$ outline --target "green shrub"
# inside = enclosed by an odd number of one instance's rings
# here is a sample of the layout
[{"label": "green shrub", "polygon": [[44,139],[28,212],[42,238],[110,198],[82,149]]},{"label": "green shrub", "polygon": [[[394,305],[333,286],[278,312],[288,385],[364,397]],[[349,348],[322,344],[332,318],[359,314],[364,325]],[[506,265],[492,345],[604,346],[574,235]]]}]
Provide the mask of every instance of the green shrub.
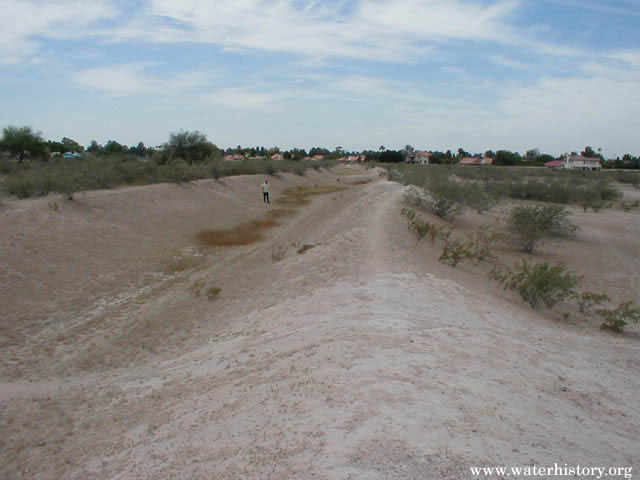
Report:
[{"label": "green shrub", "polygon": [[452,230],[452,228],[446,225],[438,225],[427,222],[424,222],[418,219],[414,210],[403,208],[400,212],[408,218],[408,230],[415,235],[417,242],[418,242],[427,237],[434,243],[436,239],[446,240]]},{"label": "green shrub", "polygon": [[19,198],[27,198],[35,194],[36,190],[36,184],[30,176],[20,174],[22,175],[14,175],[7,178],[5,182],[5,188],[8,194],[17,196]]},{"label": "green shrub", "polygon": [[513,271],[507,267],[503,270],[495,267],[489,274],[490,279],[498,281],[504,288],[518,292],[523,300],[535,309],[541,303],[550,309],[558,302],[576,295],[575,288],[582,279],[566,271],[566,266],[562,264],[551,266],[547,263],[531,265],[524,258],[521,263],[516,263]]},{"label": "green shrub", "polygon": [[433,178],[427,181],[425,188],[428,194],[424,204],[428,210],[437,216],[443,218],[453,218],[462,211],[466,197],[466,190],[463,184],[457,182],[445,177]]},{"label": "green shrub", "polygon": [[604,321],[601,325],[601,329],[608,329],[617,332],[622,332],[627,324],[631,321],[637,324],[640,320],[640,311],[632,306],[633,302],[631,301],[621,303],[617,308],[611,310],[603,309],[597,310],[598,314],[603,317]]},{"label": "green shrub", "polygon": [[571,213],[564,207],[556,205],[521,205],[513,208],[509,215],[508,222],[514,240],[520,249],[525,252],[531,253],[538,242],[547,235],[552,233],[560,235],[576,232],[580,227],[570,222],[567,218]]},{"label": "green shrub", "polygon": [[579,313],[587,313],[593,306],[600,305],[611,300],[609,296],[605,294],[601,294],[592,292],[583,292],[576,297],[579,308]]},{"label": "green shrub", "polygon": [[470,208],[474,209],[477,213],[482,214],[487,211],[488,211],[497,205],[501,196],[501,192],[497,189],[492,189],[487,185],[480,185],[476,183],[471,183],[466,185],[466,191],[464,197],[465,205]]},{"label": "green shrub", "polygon": [[624,212],[628,212],[636,209],[640,207],[640,200],[637,199],[632,202],[627,202],[625,201],[621,202],[621,208]]},{"label": "green shrub", "polygon": [[454,239],[446,238],[439,261],[455,267],[463,258],[471,258],[472,254],[468,249],[467,245],[463,243],[458,239]]},{"label": "green shrub", "polygon": [[501,234],[489,231],[489,226],[483,225],[479,230],[468,235],[467,248],[470,257],[480,262],[489,259],[496,259],[492,249],[495,242],[503,238]]}]

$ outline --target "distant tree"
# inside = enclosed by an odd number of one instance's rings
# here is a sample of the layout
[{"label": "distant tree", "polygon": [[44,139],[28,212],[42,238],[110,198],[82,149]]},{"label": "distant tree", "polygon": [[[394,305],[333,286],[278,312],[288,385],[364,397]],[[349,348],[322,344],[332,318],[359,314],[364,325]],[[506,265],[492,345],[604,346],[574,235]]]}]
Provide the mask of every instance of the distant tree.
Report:
[{"label": "distant tree", "polygon": [[319,147],[314,147],[309,150],[309,156],[322,155],[328,155],[331,153],[328,149]]},{"label": "distant tree", "polygon": [[102,151],[107,154],[119,154],[126,153],[128,149],[127,145],[123,145],[118,142],[114,140],[108,140],[104,147]]},{"label": "distant tree", "polygon": [[142,157],[147,155],[148,151],[148,149],[147,149],[142,141],[140,141],[137,146],[131,146],[128,151],[130,154]]},{"label": "distant tree", "polygon": [[594,158],[598,157],[598,154],[594,151],[592,147],[588,146],[586,146],[584,150],[584,151],[581,152],[581,156],[589,158]]},{"label": "distant tree", "polygon": [[459,148],[457,151],[459,159],[460,158],[467,157],[471,155],[462,148]]},{"label": "distant tree", "polygon": [[100,152],[103,148],[96,140],[92,140],[89,147],[87,147],[87,152],[96,154]]},{"label": "distant tree", "polygon": [[490,158],[495,158],[495,153],[491,150],[487,150],[484,155],[485,157]]},{"label": "distant tree", "polygon": [[61,142],[65,149],[65,152],[75,152],[79,153],[84,151],[84,146],[81,145],[77,142],[69,138],[65,137],[63,137],[61,141]]},{"label": "distant tree", "polygon": [[17,157],[21,164],[27,156],[36,157],[44,157],[46,152],[45,143],[40,132],[35,132],[28,126],[20,127],[8,126],[3,129],[3,134],[0,140],[0,150],[5,150]]},{"label": "distant tree", "polygon": [[180,158],[192,164],[203,161],[208,157],[220,151],[214,144],[208,141],[207,136],[198,131],[188,132],[190,131],[181,131],[178,133],[172,133],[168,142],[165,146],[165,149],[168,153],[170,158]]},{"label": "distant tree", "polygon": [[379,151],[381,152],[384,152],[386,149],[384,145],[382,145],[379,147]]},{"label": "distant tree", "polygon": [[505,150],[499,150],[496,152],[495,161],[495,165],[519,165],[522,161],[522,157],[516,152],[512,152]]},{"label": "distant tree", "polygon": [[406,144],[404,148],[404,152],[407,154],[413,153],[415,151],[413,147],[409,144]]},{"label": "distant tree", "polygon": [[552,155],[546,154],[541,154],[537,159],[538,162],[542,164],[555,160],[555,159]]},{"label": "distant tree", "polygon": [[65,150],[65,146],[62,142],[52,141],[50,140],[46,142],[46,149],[51,153],[63,153],[68,150]]},{"label": "distant tree", "polygon": [[529,162],[533,162],[534,161],[540,156],[540,152],[538,148],[528,150],[525,154],[525,160]]},{"label": "distant tree", "polygon": [[402,151],[398,151],[386,150],[380,154],[379,161],[383,163],[398,163],[403,162],[405,157]]}]

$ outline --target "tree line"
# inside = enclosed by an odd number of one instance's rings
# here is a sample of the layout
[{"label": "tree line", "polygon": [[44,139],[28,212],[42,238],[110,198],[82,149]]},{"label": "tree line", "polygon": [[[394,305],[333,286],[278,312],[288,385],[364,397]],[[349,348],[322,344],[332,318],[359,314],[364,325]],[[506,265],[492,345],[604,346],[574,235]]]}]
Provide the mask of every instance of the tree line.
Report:
[{"label": "tree line", "polygon": [[[46,160],[54,155],[67,153],[78,154],[88,153],[95,156],[110,155],[130,155],[138,157],[154,157],[161,165],[176,157],[191,164],[203,161],[208,158],[230,154],[241,155],[248,158],[269,157],[275,154],[282,154],[283,158],[289,160],[298,160],[319,155],[329,159],[337,159],[349,155],[365,155],[367,161],[386,163],[397,163],[406,161],[408,155],[416,151],[410,144],[400,150],[389,150],[382,146],[375,150],[366,150],[359,152],[347,152],[339,145],[332,150],[322,147],[315,147],[308,149],[298,148],[282,151],[277,147],[266,148],[262,146],[250,147],[237,146],[233,148],[221,149],[207,139],[206,135],[198,131],[183,131],[171,133],[167,142],[157,147],[147,147],[141,140],[136,146],[128,146],[111,139],[103,145],[94,140],[86,148],[71,138],[63,137],[60,141],[44,140],[41,133],[28,126],[19,127],[8,126],[3,129],[0,141],[0,153],[15,158],[21,163],[27,158]],[[562,158],[565,154],[558,157],[541,152],[536,148],[528,150],[523,154],[503,149],[495,151],[489,150],[481,154],[469,153],[462,147],[455,151],[432,151],[429,162],[433,164],[456,164],[466,157],[492,157],[494,165],[513,166],[541,166],[550,161]],[[640,169],[640,158],[629,154],[613,159],[605,159],[599,149],[595,150],[590,146],[586,146],[579,154],[585,157],[599,158],[604,168],[631,169]],[[577,151],[570,154],[578,155]]]}]

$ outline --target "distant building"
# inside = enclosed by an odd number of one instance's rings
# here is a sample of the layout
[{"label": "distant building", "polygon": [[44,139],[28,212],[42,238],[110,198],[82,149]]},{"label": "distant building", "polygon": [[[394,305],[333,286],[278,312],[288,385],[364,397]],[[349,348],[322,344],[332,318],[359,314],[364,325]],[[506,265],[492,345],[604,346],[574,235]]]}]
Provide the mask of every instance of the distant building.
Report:
[{"label": "distant building", "polygon": [[407,154],[407,162],[410,163],[420,164],[424,164],[428,165],[430,162],[430,158],[433,154],[431,152],[421,151],[415,151]]},{"label": "distant building", "polygon": [[564,168],[564,160],[554,160],[545,163],[544,166],[548,168]]},{"label": "distant building", "polygon": [[492,165],[495,159],[488,157],[474,156],[476,157],[465,157],[460,160],[459,165]]},{"label": "distant building", "polygon": [[244,156],[240,154],[228,154],[224,156],[224,159],[228,161],[236,161],[243,160],[244,158]]},{"label": "distant building", "polygon": [[568,169],[589,170],[601,170],[601,163],[600,158],[593,158],[585,157],[578,155],[566,155],[563,160],[564,164],[564,168]]}]

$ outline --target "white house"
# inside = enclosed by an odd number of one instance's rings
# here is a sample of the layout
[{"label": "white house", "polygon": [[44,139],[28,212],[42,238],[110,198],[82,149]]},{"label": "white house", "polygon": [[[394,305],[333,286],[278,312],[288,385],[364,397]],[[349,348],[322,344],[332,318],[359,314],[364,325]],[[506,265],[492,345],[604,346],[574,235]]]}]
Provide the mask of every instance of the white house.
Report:
[{"label": "white house", "polygon": [[601,163],[600,158],[593,158],[585,157],[577,155],[566,155],[564,158],[564,168],[568,169],[589,170],[601,170]]},{"label": "white house", "polygon": [[407,154],[407,162],[412,163],[420,164],[424,164],[428,165],[430,162],[430,157],[432,156],[432,152],[418,151]]}]

